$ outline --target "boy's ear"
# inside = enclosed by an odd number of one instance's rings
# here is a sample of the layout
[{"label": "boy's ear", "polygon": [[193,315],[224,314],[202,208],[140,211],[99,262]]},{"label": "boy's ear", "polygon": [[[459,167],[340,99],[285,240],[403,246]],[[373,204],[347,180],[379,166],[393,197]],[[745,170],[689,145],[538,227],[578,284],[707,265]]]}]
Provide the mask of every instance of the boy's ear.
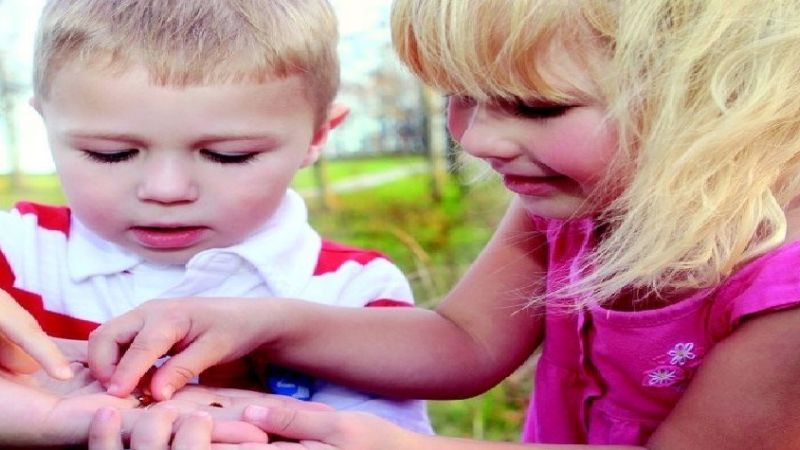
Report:
[{"label": "boy's ear", "polygon": [[316,130],[310,144],[308,152],[302,166],[305,167],[315,162],[318,158],[327,141],[330,131],[334,129],[344,122],[350,112],[350,108],[343,104],[333,103],[330,108],[327,116],[323,122],[319,126]]},{"label": "boy's ear", "polygon": [[41,102],[38,97],[34,96],[31,96],[28,101],[29,105],[41,115]]}]

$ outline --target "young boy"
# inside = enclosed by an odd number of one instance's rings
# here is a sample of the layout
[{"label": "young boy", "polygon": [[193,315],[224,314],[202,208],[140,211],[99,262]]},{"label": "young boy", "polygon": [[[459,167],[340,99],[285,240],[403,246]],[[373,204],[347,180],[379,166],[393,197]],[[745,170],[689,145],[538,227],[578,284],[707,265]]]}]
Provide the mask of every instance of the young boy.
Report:
[{"label": "young boy", "polygon": [[[399,270],[380,255],[323,241],[307,223],[304,201],[287,187],[297,170],[315,162],[331,130],[345,118],[346,109],[332,104],[338,85],[337,35],[335,18],[326,0],[209,0],[161,1],[50,0],[43,11],[36,45],[33,106],[41,113],[69,208],[22,203],[0,218],[0,287],[31,313],[50,336],[84,340],[96,326],[154,298],[192,297],[207,304],[237,302],[241,307],[225,321],[232,329],[238,327],[237,314],[247,318],[249,305],[277,296],[299,298],[352,307],[413,304],[409,287]],[[430,432],[423,402],[381,399],[272,367],[245,357],[237,373],[216,373],[208,383],[242,386],[247,372],[259,375],[259,382],[275,391],[328,404],[336,408],[372,412],[416,431]]]}]

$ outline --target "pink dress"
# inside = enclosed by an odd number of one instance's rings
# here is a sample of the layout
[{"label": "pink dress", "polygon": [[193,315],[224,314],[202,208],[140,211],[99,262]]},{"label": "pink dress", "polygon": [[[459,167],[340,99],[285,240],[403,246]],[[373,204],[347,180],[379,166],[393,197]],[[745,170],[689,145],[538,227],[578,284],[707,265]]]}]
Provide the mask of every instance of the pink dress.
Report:
[{"label": "pink dress", "polygon": [[[643,445],[676,404],[705,356],[715,344],[734,331],[743,318],[766,311],[798,306],[800,300],[800,242],[793,242],[780,247],[747,264],[717,288],[698,291],[681,301],[659,309],[634,312],[617,311],[591,307],[579,312],[566,312],[554,304],[547,304],[544,344],[535,379],[535,386],[522,437],[522,442],[591,444]],[[594,246],[593,221],[589,219],[562,221],[534,218],[538,226],[547,234],[549,249],[547,292],[552,292],[577,275],[577,262]]]}]

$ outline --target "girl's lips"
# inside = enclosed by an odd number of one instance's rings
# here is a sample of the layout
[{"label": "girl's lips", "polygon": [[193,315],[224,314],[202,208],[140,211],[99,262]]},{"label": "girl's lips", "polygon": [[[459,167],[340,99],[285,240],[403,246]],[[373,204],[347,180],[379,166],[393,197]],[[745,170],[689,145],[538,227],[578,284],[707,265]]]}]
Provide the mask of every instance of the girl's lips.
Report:
[{"label": "girl's lips", "polygon": [[190,247],[198,243],[205,237],[207,230],[205,227],[183,226],[177,227],[133,227],[131,230],[134,240],[144,247],[159,250],[176,250]]},{"label": "girl's lips", "polygon": [[546,177],[530,177],[514,175],[503,175],[503,182],[507,189],[520,195],[528,196],[541,197],[549,196],[561,190],[565,181],[565,177],[560,176]]}]

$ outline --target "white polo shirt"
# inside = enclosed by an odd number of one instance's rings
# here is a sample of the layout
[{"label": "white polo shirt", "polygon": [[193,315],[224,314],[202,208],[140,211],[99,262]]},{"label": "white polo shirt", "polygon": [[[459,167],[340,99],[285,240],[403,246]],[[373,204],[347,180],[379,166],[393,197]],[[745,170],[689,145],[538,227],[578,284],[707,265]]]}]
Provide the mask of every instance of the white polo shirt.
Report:
[{"label": "white polo shirt", "polygon": [[[47,333],[53,336],[74,339],[86,339],[89,332],[99,324],[154,298],[200,297],[242,297],[267,302],[271,296],[298,298],[325,304],[355,307],[413,305],[413,298],[407,281],[400,270],[379,253],[345,246],[322,240],[307,222],[307,209],[299,195],[289,189],[276,212],[264,226],[242,243],[226,248],[205,250],[196,255],[184,266],[170,266],[154,264],[99,237],[71,215],[68,208],[21,203],[11,212],[0,212],[0,286],[36,317]],[[415,431],[431,433],[424,402],[381,399],[316,379],[312,400],[329,404],[335,408],[371,412]]]}]

